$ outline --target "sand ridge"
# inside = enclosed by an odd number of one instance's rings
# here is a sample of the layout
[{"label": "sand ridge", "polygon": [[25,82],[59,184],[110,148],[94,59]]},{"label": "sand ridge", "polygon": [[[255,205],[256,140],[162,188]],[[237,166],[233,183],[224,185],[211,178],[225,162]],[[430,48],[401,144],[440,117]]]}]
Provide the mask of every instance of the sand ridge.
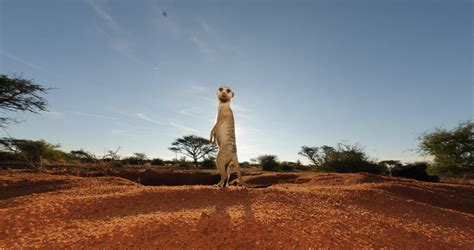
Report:
[{"label": "sand ridge", "polygon": [[438,248],[459,248],[472,249],[474,245],[474,187],[466,185],[431,183],[365,174],[269,173],[244,177],[250,186],[263,185],[267,188],[230,187],[222,188],[201,185],[179,186],[145,186],[117,177],[93,177],[88,178],[47,174],[0,171],[0,248],[32,247],[37,248],[89,247],[100,248],[137,248],[190,249],[253,248],[274,249],[329,247],[334,248],[349,247]]}]

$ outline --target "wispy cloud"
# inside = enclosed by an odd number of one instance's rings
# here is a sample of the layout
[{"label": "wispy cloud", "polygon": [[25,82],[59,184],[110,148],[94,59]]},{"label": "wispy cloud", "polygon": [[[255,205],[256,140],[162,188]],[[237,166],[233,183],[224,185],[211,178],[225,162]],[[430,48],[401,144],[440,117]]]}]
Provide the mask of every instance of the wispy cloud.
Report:
[{"label": "wispy cloud", "polygon": [[44,112],[43,113],[43,114],[53,116],[63,116],[66,114],[62,112],[52,111],[46,111]]},{"label": "wispy cloud", "polygon": [[190,88],[195,91],[198,92],[205,92],[209,90],[209,88],[205,86],[194,84],[190,86]]},{"label": "wispy cloud", "polygon": [[120,30],[119,29],[119,26],[115,20],[108,12],[104,10],[105,9],[93,0],[86,0],[87,3],[93,10],[97,15],[100,18],[106,22],[108,26],[116,31]]},{"label": "wispy cloud", "polygon": [[202,18],[198,19],[197,23],[199,27],[199,32],[194,32],[189,38],[190,40],[207,59],[211,61],[214,61],[223,54],[229,55],[227,54],[235,55],[239,56],[243,54],[241,50],[223,39],[217,30],[212,27]]},{"label": "wispy cloud", "polygon": [[182,131],[192,133],[197,133],[199,132],[195,129],[179,124],[172,121],[169,121],[169,124],[173,127]]},{"label": "wispy cloud", "polygon": [[185,109],[180,109],[178,113],[186,116],[193,117],[202,117],[202,116],[204,112],[202,109],[198,108],[189,108]]},{"label": "wispy cloud", "polygon": [[40,113],[43,114],[51,118],[57,119],[61,119],[65,117],[66,114],[62,112],[52,111],[45,111]]},{"label": "wispy cloud", "polygon": [[134,115],[139,118],[146,121],[162,125],[168,125],[167,123],[163,122],[153,119],[142,113],[137,113]]},{"label": "wispy cloud", "polygon": [[105,23],[106,27],[102,28],[97,26],[97,30],[108,38],[110,48],[135,63],[140,64],[145,67],[147,67],[151,70],[156,70],[155,66],[151,65],[140,58],[134,53],[133,46],[133,37],[130,33],[125,31],[106,9],[104,6],[99,4],[98,1],[90,0],[86,1],[89,6],[101,20]]},{"label": "wispy cloud", "polygon": [[212,46],[212,45],[207,42],[196,36],[191,36],[190,39],[191,42],[198,48],[200,52],[206,56],[210,61],[214,61],[216,60],[217,52]]},{"label": "wispy cloud", "polygon": [[115,119],[112,117],[106,116],[98,114],[87,113],[81,112],[77,112],[75,111],[70,113],[72,114],[80,116],[93,118],[102,119]]},{"label": "wispy cloud", "polygon": [[43,70],[43,68],[37,64],[33,63],[16,56],[9,53],[5,51],[0,50],[0,55],[4,55],[3,56],[8,58],[12,60],[27,66],[33,69],[39,70]]},{"label": "wispy cloud", "polygon": [[112,135],[121,136],[136,138],[137,138],[137,135],[136,134],[132,134],[125,130],[119,129],[111,129],[110,132]]}]

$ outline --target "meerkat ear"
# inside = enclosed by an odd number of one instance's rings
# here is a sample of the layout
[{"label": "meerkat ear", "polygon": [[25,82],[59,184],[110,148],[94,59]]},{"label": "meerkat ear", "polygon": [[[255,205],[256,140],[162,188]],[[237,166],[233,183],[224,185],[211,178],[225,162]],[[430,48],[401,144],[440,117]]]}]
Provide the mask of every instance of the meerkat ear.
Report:
[{"label": "meerkat ear", "polygon": [[232,92],[232,98],[236,97],[235,96],[235,92],[233,90]]}]

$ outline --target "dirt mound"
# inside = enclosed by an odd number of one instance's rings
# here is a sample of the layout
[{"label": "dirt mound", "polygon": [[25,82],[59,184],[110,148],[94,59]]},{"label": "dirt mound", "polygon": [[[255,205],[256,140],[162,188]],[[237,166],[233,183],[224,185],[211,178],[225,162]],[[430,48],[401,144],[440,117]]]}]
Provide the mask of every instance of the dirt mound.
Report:
[{"label": "dirt mound", "polygon": [[[198,185],[178,186],[146,186],[117,177],[88,178],[31,173],[17,173],[0,171],[0,248],[38,247],[43,248],[85,247],[106,248],[196,248],[207,249],[236,248],[252,249],[257,248],[302,248],[327,247],[336,248],[359,247],[424,248],[461,248],[472,249],[474,245],[474,186],[430,183],[364,174],[324,174],[302,173],[280,174],[259,173],[244,176],[245,181],[251,186],[269,186],[265,188],[234,187],[226,188]],[[174,183],[190,183],[190,179],[181,180],[179,174],[173,173]],[[196,176],[196,180],[205,180],[214,173],[206,172]]]}]

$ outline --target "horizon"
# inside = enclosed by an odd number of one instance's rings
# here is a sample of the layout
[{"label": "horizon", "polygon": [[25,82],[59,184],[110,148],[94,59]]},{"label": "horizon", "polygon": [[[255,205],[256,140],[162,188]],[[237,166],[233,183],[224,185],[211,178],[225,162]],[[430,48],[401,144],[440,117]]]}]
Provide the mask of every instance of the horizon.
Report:
[{"label": "horizon", "polygon": [[237,94],[231,103],[236,121],[236,136],[239,161],[243,162],[263,154],[275,154],[282,161],[307,161],[296,153],[304,146],[335,146],[340,142],[362,145],[370,157],[379,160],[397,160],[411,162],[431,159],[417,154],[417,136],[438,127],[451,129],[464,121],[472,121],[474,105],[473,75],[472,2],[468,1],[354,1],[300,1],[258,2],[252,3],[235,1],[228,3],[209,1],[199,3],[183,1],[116,1],[73,0],[20,1],[0,0],[0,74],[18,74],[46,87],[54,88],[46,96],[49,111],[40,114],[20,113],[15,115],[25,122],[11,125],[1,134],[24,139],[41,139],[54,144],[59,143],[65,151],[83,149],[98,154],[121,147],[120,155],[128,156],[136,152],[144,152],[151,158],[173,159],[176,155],[167,149],[176,138],[191,134],[208,138],[217,112],[216,89],[226,84]]}]

